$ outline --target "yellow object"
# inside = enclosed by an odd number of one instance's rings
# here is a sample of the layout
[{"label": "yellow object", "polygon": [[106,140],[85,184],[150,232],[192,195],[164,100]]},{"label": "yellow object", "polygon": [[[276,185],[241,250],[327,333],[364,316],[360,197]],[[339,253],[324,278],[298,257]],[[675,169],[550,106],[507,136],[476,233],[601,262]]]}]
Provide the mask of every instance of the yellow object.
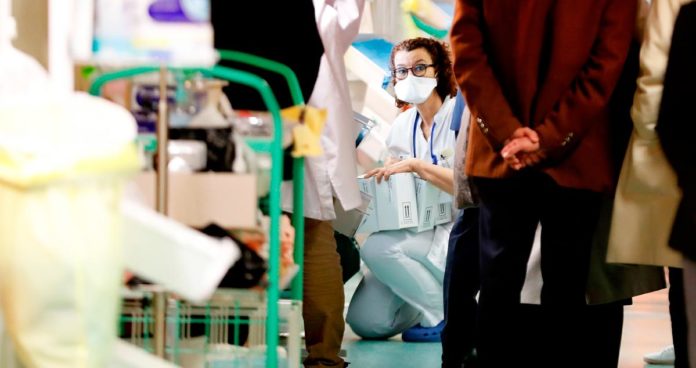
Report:
[{"label": "yellow object", "polygon": [[130,113],[110,102],[84,94],[76,94],[69,97],[52,97],[47,101],[20,100],[9,106],[0,104],[0,183],[20,188],[25,188],[109,173],[134,173],[138,168],[138,156],[135,141],[135,123]]},{"label": "yellow object", "polygon": [[294,106],[281,111],[282,117],[287,120],[299,121],[301,123],[293,129],[294,147],[292,154],[295,157],[306,157],[319,156],[323,154],[323,150],[321,144],[321,135],[326,123],[327,113],[325,109],[319,109],[308,106]]},{"label": "yellow object", "polygon": [[122,183],[110,180],[96,180],[89,182],[79,182],[22,190],[0,185],[0,299],[8,331],[23,367],[32,368],[104,367],[111,357],[112,344],[117,336],[118,301],[122,275],[122,254],[120,202]]},{"label": "yellow object", "polygon": [[404,13],[403,18],[406,31],[406,37],[409,38],[423,36],[424,32],[417,26],[411,17],[412,14],[417,17],[425,23],[437,29],[446,30],[450,28],[451,23],[451,19],[443,10],[438,7],[430,0],[405,0],[400,4]]}]

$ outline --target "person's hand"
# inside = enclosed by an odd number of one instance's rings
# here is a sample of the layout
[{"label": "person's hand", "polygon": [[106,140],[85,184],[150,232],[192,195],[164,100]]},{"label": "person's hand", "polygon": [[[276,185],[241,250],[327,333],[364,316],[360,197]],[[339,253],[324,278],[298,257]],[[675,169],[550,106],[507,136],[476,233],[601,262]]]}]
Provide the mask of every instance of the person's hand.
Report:
[{"label": "person's hand", "polygon": [[505,145],[509,144],[513,140],[519,138],[527,138],[531,141],[535,143],[539,143],[539,137],[537,132],[532,129],[528,127],[521,127],[516,129],[508,140],[506,140]]},{"label": "person's hand", "polygon": [[374,176],[376,179],[378,183],[380,183],[385,174],[386,168],[387,167],[394,164],[395,163],[399,162],[399,158],[389,157],[385,160],[384,165],[384,167],[378,168],[373,169],[368,171],[364,174],[364,178],[370,178]]},{"label": "person's hand", "polygon": [[536,165],[540,162],[542,158],[538,151],[540,147],[538,142],[534,143],[527,137],[513,139],[505,146],[501,152],[501,154],[507,164],[514,170],[520,170],[525,167]]},{"label": "person's hand", "polygon": [[394,163],[386,167],[384,174],[384,179],[388,180],[390,176],[395,174],[402,173],[408,173],[410,172],[415,173],[419,173],[424,161],[416,158],[408,158]]},{"label": "person's hand", "polygon": [[381,183],[382,179],[388,180],[391,175],[402,173],[413,172],[418,173],[423,164],[422,160],[414,158],[410,158],[402,160],[397,160],[387,161],[387,165],[381,168],[377,168],[369,171],[364,175],[365,178],[369,178],[374,176],[377,183]]},{"label": "person's hand", "polygon": [[381,168],[376,168],[368,171],[364,174],[364,178],[367,179],[375,176],[375,180],[379,183],[380,183],[384,176],[386,172],[387,168],[385,167],[379,167]]},{"label": "person's hand", "polygon": [[538,164],[543,160],[543,156],[539,150],[540,148],[538,135],[534,130],[524,127],[516,130],[501,151],[502,156],[510,167],[515,170],[520,170],[525,167],[533,166]]}]

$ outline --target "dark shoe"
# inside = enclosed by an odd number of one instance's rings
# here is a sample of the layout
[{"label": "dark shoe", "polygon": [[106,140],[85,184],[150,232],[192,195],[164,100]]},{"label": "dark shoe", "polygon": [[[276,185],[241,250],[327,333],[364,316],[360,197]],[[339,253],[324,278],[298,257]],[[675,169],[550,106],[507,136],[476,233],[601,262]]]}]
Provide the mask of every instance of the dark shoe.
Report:
[{"label": "dark shoe", "polygon": [[462,364],[462,368],[479,368],[478,360],[477,358],[476,351],[474,350],[466,356]]}]

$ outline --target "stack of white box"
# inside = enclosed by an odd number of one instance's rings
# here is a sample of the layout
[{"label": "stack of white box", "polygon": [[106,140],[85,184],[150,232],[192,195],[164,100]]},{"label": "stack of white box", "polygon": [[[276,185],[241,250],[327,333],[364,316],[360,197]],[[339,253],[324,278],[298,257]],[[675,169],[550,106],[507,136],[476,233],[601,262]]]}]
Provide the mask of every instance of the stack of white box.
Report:
[{"label": "stack of white box", "polygon": [[452,221],[452,197],[430,183],[410,173],[395,174],[380,183],[376,182],[375,178],[366,179],[362,177],[358,178],[360,190],[365,196],[369,196],[371,200],[357,232],[366,234],[381,231],[407,229],[418,232],[430,230],[439,225]]}]

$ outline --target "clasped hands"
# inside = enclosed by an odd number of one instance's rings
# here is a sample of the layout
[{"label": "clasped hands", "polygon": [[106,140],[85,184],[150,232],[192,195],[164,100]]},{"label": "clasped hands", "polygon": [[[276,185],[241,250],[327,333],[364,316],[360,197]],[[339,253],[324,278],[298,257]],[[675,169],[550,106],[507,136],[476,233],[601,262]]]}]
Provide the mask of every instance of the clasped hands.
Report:
[{"label": "clasped hands", "polygon": [[388,180],[390,176],[395,174],[412,172],[415,173],[419,173],[425,161],[414,158],[408,158],[404,159],[388,158],[383,167],[373,169],[368,171],[364,176],[366,178],[375,177],[377,183],[381,183],[382,180]]},{"label": "clasped hands", "polygon": [[543,152],[540,149],[539,137],[536,131],[527,127],[522,127],[516,129],[508,140],[505,141],[505,145],[501,151],[501,154],[507,165],[514,170],[520,170],[526,167],[530,167],[539,164],[544,158]]}]

